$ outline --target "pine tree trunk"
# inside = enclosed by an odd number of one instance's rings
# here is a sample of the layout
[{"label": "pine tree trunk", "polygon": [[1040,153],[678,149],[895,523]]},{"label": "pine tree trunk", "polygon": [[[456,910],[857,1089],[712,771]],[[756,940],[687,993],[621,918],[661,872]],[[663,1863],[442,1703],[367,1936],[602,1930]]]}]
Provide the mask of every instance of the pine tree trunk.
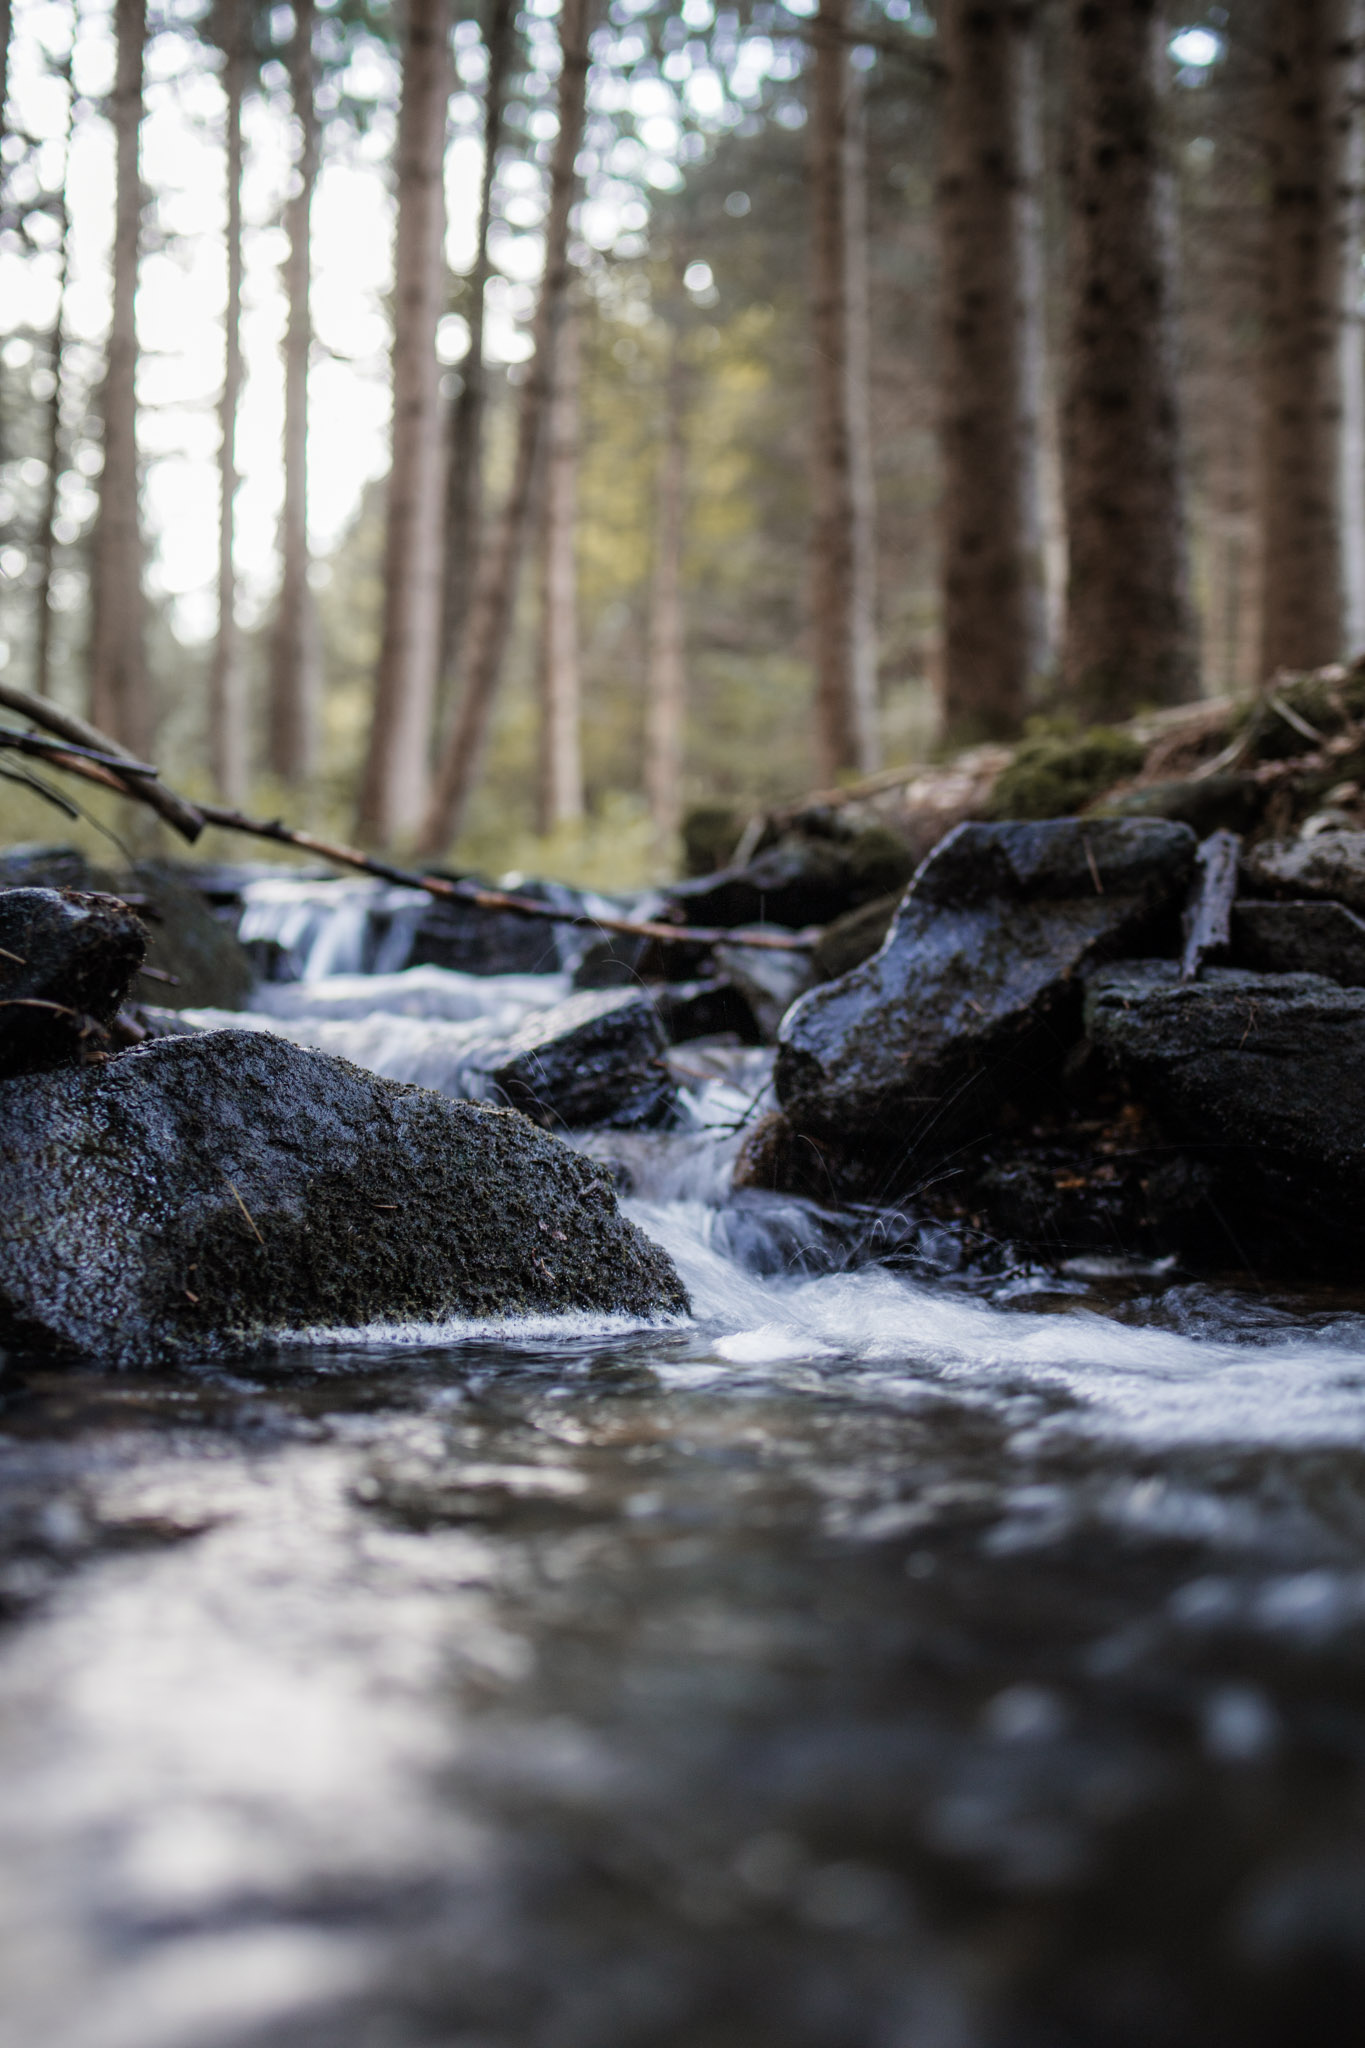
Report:
[{"label": "pine tree trunk", "polygon": [[142,110],[143,49],[146,25],[145,0],[115,0],[116,66],[110,113],[115,135],[116,176],[111,319],[103,394],[104,455],[93,556],[92,631],[89,667],[91,722],[146,760],[153,749],[153,717],[144,643],[143,554],[140,524],[136,421],[137,339],[135,313],[141,222],[139,139]]},{"label": "pine tree trunk", "polygon": [[0,0],[0,142],[7,131],[6,120],[9,51],[12,31],[12,9],[11,0]]},{"label": "pine tree trunk", "polygon": [[284,498],[280,524],[281,586],[271,639],[268,744],[271,770],[286,783],[304,782],[316,771],[321,677],[316,613],[309,577],[307,466],[308,386],[312,335],[310,305],[312,200],[318,172],[319,128],[315,101],[314,0],[294,0],[295,26],[289,61],[293,107],[299,131],[296,185],[284,209],[288,249],[283,269],[288,311],[283,350],[284,384]]},{"label": "pine tree trunk", "polygon": [[868,772],[877,762],[875,687],[867,649],[867,616],[872,557],[870,469],[858,477],[855,413],[866,401],[866,376],[856,386],[857,268],[851,249],[863,200],[853,192],[859,152],[850,134],[850,69],[848,57],[849,0],[821,0],[812,35],[814,49],[810,171],[812,238],[812,473],[811,622],[816,674],[816,740],[819,779],[830,783],[843,771]]},{"label": "pine tree trunk", "polygon": [[243,167],[242,106],[246,80],[248,19],[245,0],[229,0],[225,9],[226,205],[227,290],[224,329],[224,376],[220,395],[218,621],[209,679],[209,734],[212,775],[223,802],[238,808],[246,799],[248,771],[248,723],[240,635],[236,618],[237,582],[234,555],[236,493],[239,480],[234,453],[242,377],[241,323],[243,270],[241,186]]},{"label": "pine tree trunk", "polygon": [[461,388],[451,408],[446,498],[444,599],[442,628],[441,679],[444,686],[452,685],[482,538],[483,429],[487,392],[484,346],[485,295],[491,270],[489,243],[496,161],[501,142],[515,24],[515,0],[493,0],[487,35],[488,68],[485,83],[483,171],[474,266],[469,277],[469,346],[461,368]]},{"label": "pine tree trunk", "polygon": [[420,815],[427,796],[429,748],[440,631],[442,449],[436,331],[445,298],[443,173],[448,99],[452,80],[447,0],[409,0],[399,128],[393,367],[393,425],[384,570],[383,620],[369,748],[361,790],[359,829],[371,842],[388,844]]},{"label": "pine tree trunk", "polygon": [[422,831],[420,846],[428,854],[439,852],[457,836],[480,763],[511,624],[528,525],[552,361],[568,283],[568,221],[575,190],[575,163],[582,137],[592,0],[564,0],[560,15],[562,63],[558,95],[558,127],[551,167],[549,204],[545,229],[545,263],[533,329],[533,352],[520,390],[512,484],[481,556],[459,663],[463,695],[442,756],[435,791]]},{"label": "pine tree trunk", "polygon": [[682,784],[686,679],[682,581],[685,499],[684,375],[679,337],[675,330],[665,388],[665,413],[657,476],[653,574],[651,586],[647,663],[645,784],[650,813],[661,852],[670,852],[682,821]]},{"label": "pine tree trunk", "polygon": [[579,315],[570,303],[561,322],[555,354],[552,394],[547,418],[541,608],[538,829],[544,835],[583,818],[584,805],[580,730],[581,692],[576,553],[580,370]]},{"label": "pine tree trunk", "polygon": [[1348,376],[1359,382],[1357,206],[1347,181],[1358,174],[1353,136],[1359,63],[1351,42],[1359,35],[1360,9],[1355,0],[1272,0],[1266,125],[1270,202],[1264,331],[1261,489],[1264,537],[1261,672],[1327,663],[1342,654],[1346,636],[1348,512],[1354,508],[1358,540],[1360,478],[1346,476],[1348,412],[1358,421],[1359,390],[1348,391]]},{"label": "pine tree trunk", "polygon": [[1195,641],[1189,600],[1175,337],[1172,191],[1163,153],[1161,102],[1165,30],[1158,0],[1068,0],[1069,80],[1069,302],[1063,402],[1063,462],[1069,545],[1068,600],[1063,671],[1067,696],[1083,717],[1122,718],[1145,706],[1182,702],[1196,687]]},{"label": "pine tree trunk", "polygon": [[943,474],[941,514],[944,727],[956,739],[1000,738],[1018,733],[1031,685],[1045,663],[1046,625],[1039,449],[1042,360],[1038,192],[1037,10],[1012,0],[947,0],[937,14],[943,67],[937,218],[941,280],[939,433]]},{"label": "pine tree trunk", "polygon": [[53,384],[47,407],[45,456],[46,476],[38,545],[39,571],[35,600],[34,691],[41,696],[50,695],[52,658],[52,592],[56,543],[55,533],[63,452],[62,410],[64,394],[65,310],[70,268],[70,214],[67,192],[74,114],[73,60],[77,16],[72,10],[72,47],[61,70],[68,95],[65,130],[62,140],[62,167],[59,214],[60,233],[55,313],[49,340],[49,363]]}]

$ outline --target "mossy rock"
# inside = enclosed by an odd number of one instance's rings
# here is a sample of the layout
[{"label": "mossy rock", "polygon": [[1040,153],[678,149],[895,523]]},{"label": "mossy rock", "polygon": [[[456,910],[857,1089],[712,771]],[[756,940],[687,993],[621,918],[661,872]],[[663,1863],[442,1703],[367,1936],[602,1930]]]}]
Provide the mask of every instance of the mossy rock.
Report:
[{"label": "mossy rock", "polygon": [[1349,668],[1334,666],[1277,679],[1244,715],[1245,753],[1256,761],[1291,759],[1317,746],[1317,736],[1329,740],[1365,718],[1365,663],[1357,662]]},{"label": "mossy rock", "polygon": [[989,801],[989,818],[995,821],[1038,821],[1075,814],[1116,785],[1138,773],[1145,761],[1145,749],[1131,734],[1116,728],[1097,726],[1080,733],[1036,733],[1020,742],[1008,767],[998,776]]}]

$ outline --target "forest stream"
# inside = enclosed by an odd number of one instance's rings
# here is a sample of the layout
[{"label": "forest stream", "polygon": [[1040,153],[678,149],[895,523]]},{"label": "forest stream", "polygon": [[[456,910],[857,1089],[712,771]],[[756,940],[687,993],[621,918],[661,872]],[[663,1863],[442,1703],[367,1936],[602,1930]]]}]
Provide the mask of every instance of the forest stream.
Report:
[{"label": "forest stream", "polygon": [[[960,1267],[952,1243],[878,1213],[832,1216],[791,1198],[726,1192],[739,1127],[763,1093],[766,1051],[686,1046],[674,1053],[687,1128],[583,1140],[629,1180],[629,1213],[671,1253],[693,1297],[691,1320],[365,1330],[160,1374],[8,1355],[0,1443],[0,1809],[7,2048],[830,2048],[1014,2048],[1344,2040],[1363,1972],[1365,1765],[1365,1295],[1270,1293],[1097,1258],[1062,1269]],[[523,976],[467,979],[489,1015],[527,1000]]]}]

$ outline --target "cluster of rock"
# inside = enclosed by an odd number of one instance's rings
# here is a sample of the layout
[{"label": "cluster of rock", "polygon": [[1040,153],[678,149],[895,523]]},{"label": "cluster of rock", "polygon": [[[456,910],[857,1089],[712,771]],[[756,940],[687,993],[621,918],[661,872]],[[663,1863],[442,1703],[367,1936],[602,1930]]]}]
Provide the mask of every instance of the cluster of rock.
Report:
[{"label": "cluster of rock", "polygon": [[[150,943],[144,923],[124,900],[86,892],[22,886],[0,891],[0,1343],[90,1352],[115,1363],[150,1362],[220,1350],[312,1328],[593,1311],[648,1315],[686,1310],[686,1295],[666,1255],[621,1216],[608,1172],[549,1136],[516,1110],[455,1101],[258,1031],[229,1028],[181,1034],[171,1018],[130,1021],[122,1009]],[[533,1071],[537,1049],[521,1047],[522,1070]],[[513,1097],[519,1074],[508,1070],[504,1095]]]},{"label": "cluster of rock", "polygon": [[1236,898],[1225,906],[1223,939],[1190,953],[1190,921],[1206,879],[1191,828],[1164,820],[1088,819],[959,826],[919,868],[880,951],[853,971],[804,995],[780,1028],[775,1083],[781,1110],[752,1135],[740,1167],[741,1181],[841,1202],[913,1197],[990,1235],[1058,1255],[1092,1248],[1283,1272],[1351,1271],[1357,1263],[1365,1201],[1365,984],[1359,975],[1365,927],[1365,832],[1333,832],[1296,842],[1263,842],[1226,870]]}]

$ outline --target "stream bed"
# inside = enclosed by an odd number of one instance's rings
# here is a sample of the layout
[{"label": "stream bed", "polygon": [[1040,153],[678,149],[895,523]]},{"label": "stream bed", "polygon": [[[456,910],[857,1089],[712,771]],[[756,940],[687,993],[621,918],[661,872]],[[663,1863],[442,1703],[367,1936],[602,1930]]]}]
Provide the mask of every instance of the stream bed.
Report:
[{"label": "stream bed", "polygon": [[1365,1987],[1365,1293],[1294,1297],[1094,1259],[1063,1272],[958,1270],[952,1247],[894,1217],[831,1218],[792,1200],[725,1193],[737,1124],[762,1088],[764,1054],[679,1048],[691,1130],[588,1140],[630,1180],[629,1212],[671,1251],[694,1298],[693,1320],[650,1329],[608,1322],[361,1332],[174,1373],[117,1372],[11,1353],[0,1371],[0,2032],[5,2048],[1081,2048],[1205,2048],[1354,2040]]}]

